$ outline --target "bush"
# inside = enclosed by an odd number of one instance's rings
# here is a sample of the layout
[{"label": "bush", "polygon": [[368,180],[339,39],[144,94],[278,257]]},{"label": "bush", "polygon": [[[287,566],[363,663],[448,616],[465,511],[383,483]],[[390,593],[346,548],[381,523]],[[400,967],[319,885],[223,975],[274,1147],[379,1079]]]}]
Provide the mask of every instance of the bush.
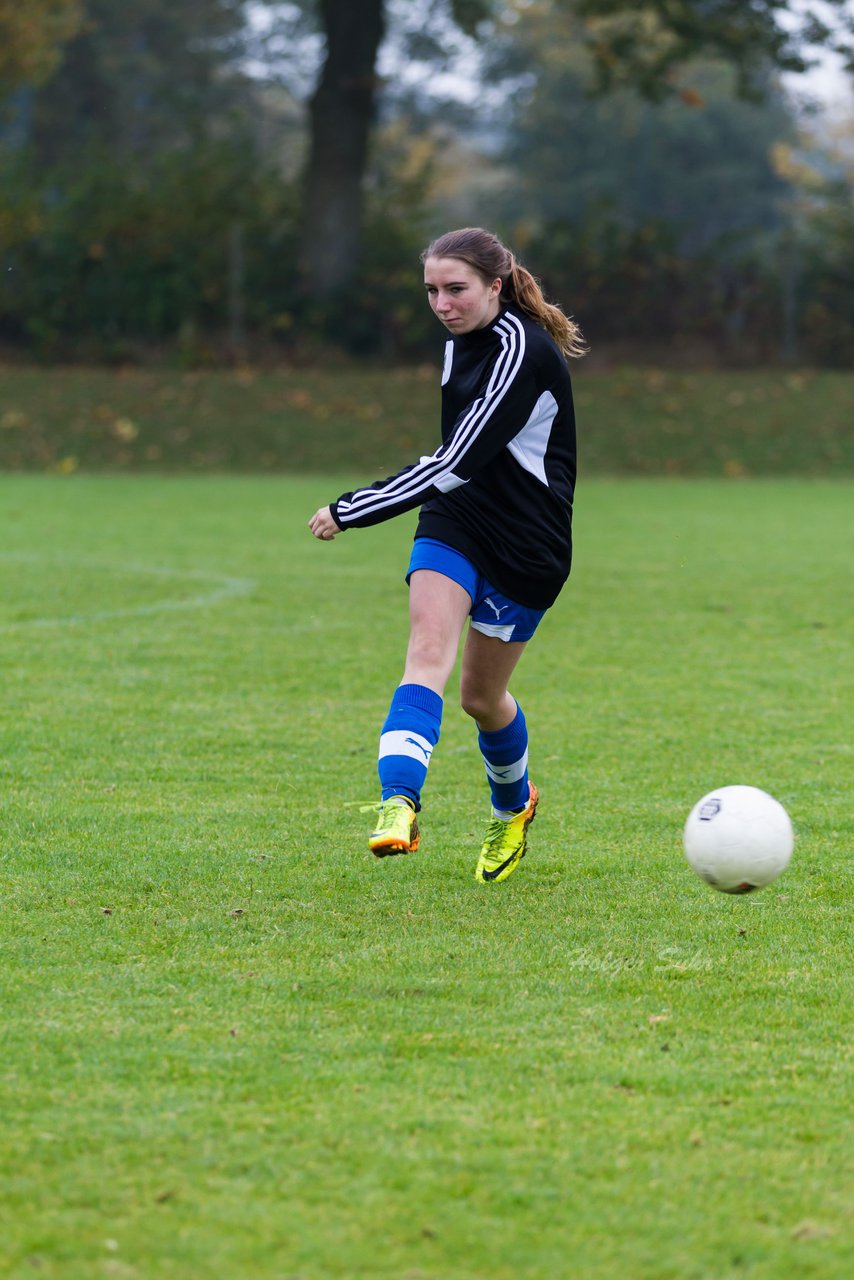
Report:
[{"label": "bush", "polygon": [[26,343],[47,357],[72,352],[86,342],[105,354],[139,342],[173,342],[189,335],[226,331],[239,315],[247,329],[274,332],[281,326],[280,301],[269,284],[283,273],[270,272],[270,262],[293,254],[293,198],[275,175],[258,171],[235,147],[210,148],[161,156],[146,171],[120,166],[108,156],[91,153],[74,174],[62,170],[37,178],[25,155],[7,164],[3,185],[10,194],[7,216],[0,225],[0,248],[6,269],[0,281],[0,335],[8,341]]}]

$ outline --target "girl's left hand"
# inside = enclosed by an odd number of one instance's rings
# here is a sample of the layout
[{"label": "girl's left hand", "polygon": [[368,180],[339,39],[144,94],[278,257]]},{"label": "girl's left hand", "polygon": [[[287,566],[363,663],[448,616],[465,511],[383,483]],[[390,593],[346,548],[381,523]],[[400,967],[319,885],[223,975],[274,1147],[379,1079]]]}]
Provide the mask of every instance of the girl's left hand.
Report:
[{"label": "girl's left hand", "polygon": [[332,516],[330,507],[326,506],[317,511],[308,523],[312,534],[320,540],[332,540],[342,530]]}]

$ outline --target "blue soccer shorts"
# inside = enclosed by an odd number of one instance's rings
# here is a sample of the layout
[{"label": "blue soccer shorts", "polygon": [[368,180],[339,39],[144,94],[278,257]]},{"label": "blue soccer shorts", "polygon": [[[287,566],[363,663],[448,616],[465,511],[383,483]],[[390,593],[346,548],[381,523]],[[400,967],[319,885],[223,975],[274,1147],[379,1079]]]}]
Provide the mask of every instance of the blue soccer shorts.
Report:
[{"label": "blue soccer shorts", "polygon": [[470,611],[471,627],[488,636],[505,641],[527,641],[532,637],[546,611],[531,609],[517,603],[497,590],[462,553],[437,540],[423,537],[415,540],[406,576],[407,584],[413,571],[427,569],[440,573],[458,583],[468,594],[473,602]]}]

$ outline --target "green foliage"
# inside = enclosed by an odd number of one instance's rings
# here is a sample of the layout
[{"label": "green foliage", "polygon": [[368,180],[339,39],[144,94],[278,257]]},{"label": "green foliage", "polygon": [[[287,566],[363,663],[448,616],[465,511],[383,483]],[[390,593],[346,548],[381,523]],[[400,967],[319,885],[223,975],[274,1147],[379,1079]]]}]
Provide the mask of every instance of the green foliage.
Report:
[{"label": "green foliage", "polygon": [[[278,329],[288,310],[274,290],[256,292],[256,284],[282,279],[282,259],[292,256],[293,195],[259,151],[251,88],[240,66],[243,6],[239,0],[145,0],[131,6],[88,0],[84,27],[64,48],[61,62],[48,83],[15,102],[0,154],[0,175],[5,199],[0,218],[0,334],[46,355],[88,354],[116,359],[128,354],[136,343],[180,342],[189,352],[202,349],[207,335],[225,331],[239,306],[243,324],[260,333]],[[243,247],[239,271],[229,260],[237,235]]]},{"label": "green foliage", "polygon": [[141,171],[122,164],[118,158],[94,149],[81,158],[80,168],[37,175],[19,154],[7,164],[7,187],[18,206],[18,215],[5,224],[5,271],[0,279],[0,327],[7,337],[22,338],[44,356],[84,350],[117,358],[131,354],[137,342],[157,343],[224,331],[229,319],[229,235],[234,227],[241,228],[245,257],[243,282],[247,322],[254,331],[276,330],[283,309],[268,283],[281,277],[288,256],[293,214],[289,193],[278,178],[259,167],[252,154],[225,143],[197,147],[189,152],[162,152]]},{"label": "green foliage", "polygon": [[[488,61],[495,75],[515,78],[522,88],[505,112],[507,180],[490,201],[494,217],[556,299],[576,314],[593,342],[659,340],[675,344],[708,343],[734,361],[768,361],[784,350],[830,365],[854,360],[839,262],[849,255],[844,219],[828,212],[840,208],[840,194],[813,199],[794,225],[799,184],[797,166],[781,167],[777,158],[798,136],[790,108],[766,73],[762,101],[745,101],[736,94],[736,72],[728,63],[680,58],[680,71],[669,78],[666,101],[650,101],[624,86],[600,97],[592,94],[593,77],[572,7],[546,4],[522,8],[494,45]],[[810,241],[809,270],[799,274],[796,295],[785,299],[793,237]],[[649,8],[623,17],[631,23],[649,20]],[[623,4],[589,5],[590,9],[623,11]],[[694,13],[687,37],[694,38],[700,15]],[[851,180],[839,182],[850,202]]]},{"label": "green foliage", "polygon": [[831,366],[850,368],[854,359],[854,308],[850,305],[854,286],[854,182],[850,175],[848,181],[828,184],[822,194],[820,204],[802,229],[800,239],[793,238],[789,251],[799,255],[795,267],[800,270],[799,288],[803,306],[801,335],[804,349],[810,358]]},{"label": "green foliage", "polygon": [[364,350],[402,356],[435,350],[436,323],[425,302],[419,255],[429,241],[428,220],[431,187],[442,165],[438,146],[429,136],[410,134],[410,119],[405,115],[377,131],[370,172],[371,186],[366,204],[365,223],[357,287],[350,301],[351,325],[357,316],[364,331]]},{"label": "green foliage", "polygon": [[[774,1280],[797,1276],[847,1280],[852,1265],[845,1187],[851,1091],[840,1053],[850,1019],[849,717],[846,702],[850,485],[809,482],[595,482],[580,491],[574,577],[519,666],[515,686],[531,727],[531,764],[543,798],[524,864],[505,886],[476,886],[472,872],[488,799],[474,731],[448,690],[442,738],[431,765],[418,855],[375,862],[357,804],[375,796],[376,739],[405,647],[406,520],[316,544],[304,519],[346,481],[327,474],[313,479],[0,477],[0,615],[6,672],[0,770],[3,833],[3,1061],[0,1073],[0,1209],[5,1277],[306,1280],[529,1280],[576,1275],[589,1280]],[[788,806],[798,836],[792,864],[779,883],[747,899],[718,896],[689,872],[680,850],[680,828],[693,801],[723,780],[761,784]]]},{"label": "green foliage", "polygon": [[654,221],[670,229],[675,247],[689,259],[711,246],[721,261],[747,252],[755,256],[783,219],[783,201],[792,185],[774,169],[772,149],[795,136],[795,126],[785,103],[769,83],[763,103],[744,102],[737,97],[733,69],[719,63],[692,63],[681,69],[677,92],[663,103],[653,103],[626,89],[601,97],[592,97],[590,65],[580,50],[576,25],[536,10],[508,36],[509,47],[496,53],[498,67],[533,83],[520,106],[507,113],[507,159],[514,175],[499,206],[506,221],[560,221],[570,227],[601,216],[636,230]]},{"label": "green foliage", "polygon": [[630,83],[649,97],[662,97],[673,90],[673,70],[701,55],[724,59],[736,71],[741,94],[755,96],[763,84],[769,67],[790,72],[804,72],[818,48],[832,48],[850,61],[854,47],[854,20],[847,0],[830,0],[820,10],[776,0],[714,0],[713,4],[695,0],[649,0],[639,5],[617,0],[556,0],[555,8],[572,10],[586,21],[587,43],[592,53],[600,87],[607,90]]},{"label": "green foliage", "polygon": [[83,19],[84,0],[26,0],[26,5],[19,0],[0,0],[0,86],[7,89],[23,84],[39,83],[50,75],[61,56],[62,47],[78,30]]},{"label": "green foliage", "polygon": [[[653,351],[661,344],[669,344],[676,355],[693,347],[719,352],[733,366],[772,362],[778,358],[783,339],[779,261],[773,242],[761,256],[728,245],[725,258],[710,250],[690,258],[680,251],[674,227],[656,220],[629,227],[608,207],[590,211],[584,221],[573,226],[563,222],[545,223],[524,245],[522,257],[535,267],[548,294],[576,316],[593,346],[625,341]],[[817,346],[812,353],[822,360]]]}]

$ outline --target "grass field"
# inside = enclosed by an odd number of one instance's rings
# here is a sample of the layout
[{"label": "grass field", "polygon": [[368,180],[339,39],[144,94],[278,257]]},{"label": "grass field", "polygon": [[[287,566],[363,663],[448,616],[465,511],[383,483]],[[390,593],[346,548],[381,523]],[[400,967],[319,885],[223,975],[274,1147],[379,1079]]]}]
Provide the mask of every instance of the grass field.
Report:
[{"label": "grass field", "polygon": [[[340,478],[0,475],[0,636],[2,640],[2,1062],[0,1066],[0,1273],[5,1279],[387,1280],[842,1280],[854,1273],[850,1129],[851,667],[847,532],[854,484],[819,480],[587,480],[578,496],[575,574],[519,668],[515,689],[532,729],[532,774],[543,796],[527,859],[504,886],[478,886],[472,877],[487,796],[473,733],[449,689],[442,737],[431,767],[418,855],[376,862],[366,851],[377,736],[405,646],[405,565],[410,519],[316,544],[304,526],[309,513],[345,486]],[[709,788],[736,780],[767,788],[789,808],[798,836],[792,866],[775,886],[745,898],[716,895],[686,868],[680,830],[691,804]]]}]

